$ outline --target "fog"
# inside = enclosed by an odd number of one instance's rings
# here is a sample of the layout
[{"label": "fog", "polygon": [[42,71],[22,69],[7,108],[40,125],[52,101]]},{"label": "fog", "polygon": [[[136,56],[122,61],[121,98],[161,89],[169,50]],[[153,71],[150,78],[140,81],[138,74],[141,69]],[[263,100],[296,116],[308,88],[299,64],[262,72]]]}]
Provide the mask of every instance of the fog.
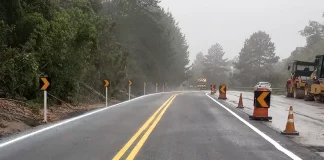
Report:
[{"label": "fog", "polygon": [[194,60],[196,54],[200,51],[206,53],[211,44],[220,43],[224,48],[226,58],[235,58],[243,46],[244,40],[248,38],[254,32],[261,30],[267,32],[271,36],[276,48],[276,54],[283,58],[288,57],[293,50],[299,46],[304,46],[306,42],[304,37],[300,36],[298,32],[304,28],[310,20],[323,22],[322,14],[324,11],[324,0],[312,0],[308,1],[304,0],[244,0],[202,0],[198,1],[188,0],[162,0],[161,4],[165,9],[170,11],[178,22],[180,27],[182,28],[182,32],[186,35],[189,46],[190,56],[191,61]]}]

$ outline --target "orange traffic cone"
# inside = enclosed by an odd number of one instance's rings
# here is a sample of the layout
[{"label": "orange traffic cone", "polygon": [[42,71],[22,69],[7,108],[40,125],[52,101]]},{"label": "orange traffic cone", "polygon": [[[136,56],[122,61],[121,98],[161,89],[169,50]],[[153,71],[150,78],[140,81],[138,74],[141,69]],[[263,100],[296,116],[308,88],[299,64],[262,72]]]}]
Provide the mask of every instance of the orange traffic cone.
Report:
[{"label": "orange traffic cone", "polygon": [[290,106],[288,118],[287,125],[286,123],[286,128],[285,130],[281,132],[281,134],[288,135],[299,135],[299,132],[296,131],[294,125],[293,109],[292,106]]},{"label": "orange traffic cone", "polygon": [[243,105],[242,96],[242,92],[240,95],[238,106],[237,108],[244,108]]}]

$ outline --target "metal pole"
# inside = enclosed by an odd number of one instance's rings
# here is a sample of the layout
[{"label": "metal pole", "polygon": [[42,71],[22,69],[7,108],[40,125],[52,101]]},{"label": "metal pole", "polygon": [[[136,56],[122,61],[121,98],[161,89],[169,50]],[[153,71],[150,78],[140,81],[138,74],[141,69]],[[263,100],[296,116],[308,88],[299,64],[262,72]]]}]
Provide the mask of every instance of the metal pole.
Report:
[{"label": "metal pole", "polygon": [[164,91],[164,83],[163,85],[163,93]]},{"label": "metal pole", "polygon": [[44,90],[44,121],[46,124],[47,120],[47,92],[48,91]]},{"label": "metal pole", "polygon": [[131,93],[131,86],[129,84],[129,101],[131,97],[131,95],[130,97]]},{"label": "metal pole", "polygon": [[144,84],[144,94],[145,96],[145,91],[146,87]]},{"label": "metal pole", "polygon": [[156,87],[156,94],[157,92],[157,85]]},{"label": "metal pole", "polygon": [[106,87],[106,108],[108,105],[108,87]]}]

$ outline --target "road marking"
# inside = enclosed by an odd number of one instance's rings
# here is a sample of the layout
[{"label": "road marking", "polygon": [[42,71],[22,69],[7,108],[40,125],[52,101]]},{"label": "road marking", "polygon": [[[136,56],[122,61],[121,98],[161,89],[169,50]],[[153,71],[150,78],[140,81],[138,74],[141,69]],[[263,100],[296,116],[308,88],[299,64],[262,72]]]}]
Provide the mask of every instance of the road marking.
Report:
[{"label": "road marking", "polygon": [[291,158],[295,160],[302,160],[302,159],[290,151],[281,146],[281,145],[261,131],[245,120],[228,108],[210,96],[209,96],[207,92],[206,95],[207,96],[212,100],[222,107],[238,119],[250,128],[257,133],[266,140],[270,143],[280,151],[282,152]]},{"label": "road marking", "polygon": [[144,144],[146,140],[147,140],[149,136],[156,126],[164,114],[165,112],[172,102],[176,97],[178,95],[175,95],[168,103],[161,112],[150,127],[149,128],[147,131],[142,137],[133,149],[126,159],[127,160],[133,160],[141,148]]},{"label": "road marking", "polygon": [[[120,105],[129,103],[134,101],[140,99],[151,96],[155,95],[169,93],[173,93],[171,92],[165,92],[163,93],[155,93],[142,96],[135,98],[131,100],[122,102],[114,105],[103,108],[93,111],[89,112],[79,116],[65,120],[61,122],[55,123],[52,125],[38,130],[24,135],[18,137],[13,139],[11,139],[0,144],[0,148],[1,148],[14,143],[25,139],[41,133],[49,130],[63,125],[80,119],[97,113],[105,110],[120,106]],[[182,92],[180,91],[172,91],[175,92]]]},{"label": "road marking", "polygon": [[149,127],[149,125],[154,119],[157,115],[168,102],[174,97],[176,96],[174,95],[172,95],[169,99],[162,104],[156,111],[144,124],[131,138],[123,147],[115,156],[113,159],[114,160],[119,160],[124,154],[128,149],[140,135],[143,131]]}]

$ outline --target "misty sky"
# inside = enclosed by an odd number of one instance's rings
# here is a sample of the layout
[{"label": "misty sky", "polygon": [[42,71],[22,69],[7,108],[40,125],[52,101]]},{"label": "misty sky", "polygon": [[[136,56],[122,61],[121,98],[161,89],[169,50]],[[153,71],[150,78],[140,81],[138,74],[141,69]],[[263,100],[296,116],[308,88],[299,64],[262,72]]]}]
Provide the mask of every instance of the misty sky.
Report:
[{"label": "misty sky", "polygon": [[288,57],[293,50],[298,46],[304,46],[306,42],[304,38],[297,32],[304,28],[310,20],[314,20],[323,23],[324,19],[322,15],[324,11],[324,0],[237,0],[161,0],[161,6],[172,13],[186,37],[189,45],[190,59],[194,61],[196,53],[202,51],[205,55],[211,44],[220,43],[223,47],[225,52],[225,57],[230,59],[237,56],[243,46],[244,41],[254,32],[261,30],[267,32],[271,37],[276,47],[276,54],[283,58]]}]

